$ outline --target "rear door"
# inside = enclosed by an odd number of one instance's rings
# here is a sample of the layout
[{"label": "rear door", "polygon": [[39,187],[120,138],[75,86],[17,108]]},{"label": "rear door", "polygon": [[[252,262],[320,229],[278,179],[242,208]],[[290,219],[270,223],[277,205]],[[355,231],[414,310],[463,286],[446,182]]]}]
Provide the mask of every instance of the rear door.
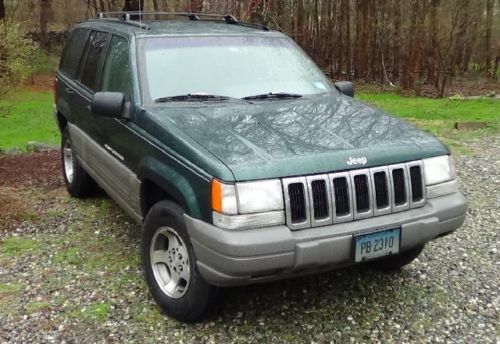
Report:
[{"label": "rear door", "polygon": [[65,44],[60,62],[59,69],[56,75],[56,87],[55,91],[56,95],[56,109],[67,118],[70,122],[74,122],[75,118],[75,109],[74,105],[75,95],[75,91],[78,87],[79,67],[83,58],[82,58],[88,39],[90,32],[90,30],[83,28],[77,28],[72,30],[69,34]]},{"label": "rear door", "polygon": [[110,35],[108,33],[99,31],[92,31],[87,41],[80,66],[79,68],[77,86],[75,89],[74,104],[76,116],[75,124],[94,140],[97,142],[102,142],[101,134],[102,118],[93,115],[90,108],[92,97],[97,90],[106,50]]}]

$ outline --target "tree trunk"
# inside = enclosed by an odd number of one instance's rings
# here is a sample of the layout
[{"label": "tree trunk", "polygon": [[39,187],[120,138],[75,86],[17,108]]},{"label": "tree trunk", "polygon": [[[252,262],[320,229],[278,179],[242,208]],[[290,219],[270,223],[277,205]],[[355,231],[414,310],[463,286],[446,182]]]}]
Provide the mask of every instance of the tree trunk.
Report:
[{"label": "tree trunk", "polygon": [[400,0],[394,0],[393,5],[393,35],[392,58],[392,77],[394,82],[398,81],[401,61],[400,63],[401,38],[401,4]]},{"label": "tree trunk", "polygon": [[49,0],[40,0],[40,16],[39,20],[40,38],[40,45],[43,49],[48,49],[47,27],[49,19],[50,9],[51,5]]},{"label": "tree trunk", "polygon": [[0,0],[0,20],[3,20],[5,17],[5,9],[4,0]]},{"label": "tree trunk", "polygon": [[143,11],[144,7],[144,0],[125,0],[124,3],[123,7],[123,11]]},{"label": "tree trunk", "polygon": [[484,48],[484,64],[485,64],[484,68],[486,72],[490,71],[492,58],[491,55],[491,40],[493,17],[493,10],[494,0],[486,0],[486,16],[485,25]]},{"label": "tree trunk", "polygon": [[153,8],[155,12],[159,12],[160,11],[159,7],[158,0],[152,0],[153,4]]},{"label": "tree trunk", "polygon": [[350,18],[351,11],[350,0],[345,0],[345,10],[346,32],[345,40],[346,48],[346,66],[347,80],[351,80],[352,76],[352,59],[351,36],[351,16]]},{"label": "tree trunk", "polygon": [[106,9],[105,5],[104,0],[99,0],[99,9],[101,12],[105,12],[106,10]]},{"label": "tree trunk", "polygon": [[190,0],[189,3],[189,10],[194,13],[201,13],[203,10],[203,0]]},{"label": "tree trunk", "polygon": [[429,32],[430,38],[428,42],[427,53],[427,80],[437,86],[436,69],[438,43],[437,36],[438,38],[439,22],[439,18],[437,12],[439,6],[440,0],[431,0],[430,13],[429,22],[430,20],[430,34]]}]

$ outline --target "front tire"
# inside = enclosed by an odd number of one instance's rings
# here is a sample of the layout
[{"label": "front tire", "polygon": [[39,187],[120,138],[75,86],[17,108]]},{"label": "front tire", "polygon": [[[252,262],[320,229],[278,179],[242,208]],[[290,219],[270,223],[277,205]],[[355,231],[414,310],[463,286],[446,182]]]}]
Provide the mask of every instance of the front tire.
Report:
[{"label": "front tire", "polygon": [[152,207],[144,222],[142,234],[141,250],[144,274],[151,294],[158,305],[167,315],[184,322],[195,322],[201,320],[212,305],[215,296],[216,288],[208,284],[200,274],[196,266],[196,259],[184,221],[182,208],[170,201],[161,201]]},{"label": "front tire", "polygon": [[421,253],[425,246],[426,245],[421,245],[399,253],[398,255],[390,256],[373,261],[372,265],[379,270],[386,271],[395,271],[400,269],[414,261]]},{"label": "front tire", "polygon": [[85,198],[94,194],[97,188],[97,185],[90,175],[89,175],[79,163],[73,148],[68,128],[67,127],[62,131],[61,148],[61,162],[65,186],[72,197],[79,198]]}]

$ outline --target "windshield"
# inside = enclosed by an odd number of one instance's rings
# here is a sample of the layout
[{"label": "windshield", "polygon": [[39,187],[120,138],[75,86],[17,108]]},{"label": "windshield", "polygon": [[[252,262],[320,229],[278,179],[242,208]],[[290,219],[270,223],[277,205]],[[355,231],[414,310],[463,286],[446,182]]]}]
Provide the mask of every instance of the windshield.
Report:
[{"label": "windshield", "polygon": [[331,92],[333,86],[318,68],[291,39],[284,37],[156,37],[143,39],[140,58],[144,93],[150,101],[161,98],[190,94],[204,94],[240,98],[269,93],[289,93],[303,95],[308,95]]}]

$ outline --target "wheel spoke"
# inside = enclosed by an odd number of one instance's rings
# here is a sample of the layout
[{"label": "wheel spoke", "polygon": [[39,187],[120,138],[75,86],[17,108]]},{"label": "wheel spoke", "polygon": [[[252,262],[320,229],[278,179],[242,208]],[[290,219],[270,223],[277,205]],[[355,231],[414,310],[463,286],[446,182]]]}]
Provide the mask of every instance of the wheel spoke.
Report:
[{"label": "wheel spoke", "polygon": [[177,288],[178,284],[178,280],[174,280],[172,277],[169,282],[165,285],[165,290],[172,295],[174,294]]},{"label": "wheel spoke", "polygon": [[153,264],[155,264],[162,263],[167,265],[168,267],[171,263],[171,262],[169,258],[169,254],[166,251],[162,250],[156,250],[151,253],[151,260]]}]

